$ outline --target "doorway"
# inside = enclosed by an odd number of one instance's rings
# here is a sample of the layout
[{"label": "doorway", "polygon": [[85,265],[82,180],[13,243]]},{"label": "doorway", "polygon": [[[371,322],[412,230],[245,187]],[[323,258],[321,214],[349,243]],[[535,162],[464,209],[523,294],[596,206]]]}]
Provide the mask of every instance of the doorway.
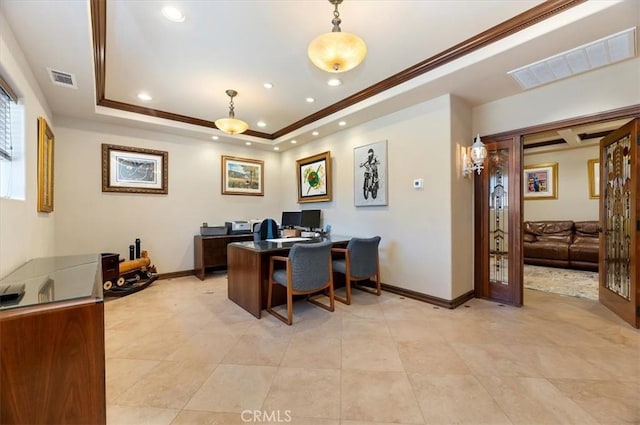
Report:
[{"label": "doorway", "polygon": [[[485,173],[475,180],[474,190],[475,244],[476,251],[475,278],[475,292],[478,297],[518,306],[523,304],[523,280],[524,270],[523,254],[523,229],[525,220],[524,197],[526,189],[524,178],[524,143],[537,144],[537,148],[567,142],[552,140],[535,140],[543,133],[553,131],[568,134],[569,129],[578,126],[594,125],[619,120],[626,122],[640,115],[640,104],[632,107],[591,116],[579,118],[493,135],[483,136],[489,152],[485,165],[489,167],[500,158],[510,158],[509,164],[504,170],[509,177],[510,184],[509,207],[503,220],[502,229],[494,229],[490,227],[495,221],[495,211],[491,210],[492,202],[490,197],[492,177]],[[495,258],[505,260],[499,269],[509,271],[505,275],[500,286],[491,273],[496,264]],[[502,252],[496,251],[494,242],[498,236],[507,237],[509,250]],[[596,219],[600,223],[600,207]],[[588,176],[587,161],[584,172]],[[575,142],[582,143],[581,137]],[[502,155],[497,154],[502,149]],[[633,260],[635,273],[635,260]]]}]

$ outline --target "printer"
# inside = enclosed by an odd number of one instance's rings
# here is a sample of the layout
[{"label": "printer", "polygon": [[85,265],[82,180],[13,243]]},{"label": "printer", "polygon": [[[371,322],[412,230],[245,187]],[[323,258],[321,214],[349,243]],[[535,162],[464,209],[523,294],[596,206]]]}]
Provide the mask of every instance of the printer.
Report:
[{"label": "printer", "polygon": [[224,223],[227,229],[227,234],[233,235],[236,234],[247,234],[251,233],[251,227],[249,221],[235,220],[237,221],[228,221]]}]

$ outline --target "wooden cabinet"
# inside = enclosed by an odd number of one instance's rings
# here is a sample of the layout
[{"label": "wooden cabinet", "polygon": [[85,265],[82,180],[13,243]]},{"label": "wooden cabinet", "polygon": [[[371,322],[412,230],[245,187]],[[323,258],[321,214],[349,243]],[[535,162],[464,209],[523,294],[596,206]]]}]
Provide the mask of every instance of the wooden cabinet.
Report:
[{"label": "wooden cabinet", "polygon": [[99,255],[88,256],[54,257],[32,260],[2,280],[0,284],[25,283],[25,293],[20,299],[0,302],[0,424],[106,424],[104,314]]},{"label": "wooden cabinet", "polygon": [[253,240],[253,234],[247,234],[245,235],[202,236],[194,236],[194,264],[195,274],[200,280],[204,280],[207,268],[222,267],[227,267],[227,245],[232,242],[249,241]]}]

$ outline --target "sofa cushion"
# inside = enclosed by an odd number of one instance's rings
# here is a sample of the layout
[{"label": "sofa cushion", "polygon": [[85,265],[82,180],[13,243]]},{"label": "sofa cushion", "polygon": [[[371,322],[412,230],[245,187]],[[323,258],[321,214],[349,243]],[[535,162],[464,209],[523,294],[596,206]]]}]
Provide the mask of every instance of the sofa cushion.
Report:
[{"label": "sofa cushion", "polygon": [[545,225],[544,222],[535,222],[525,221],[524,223],[524,227],[525,233],[530,233],[534,235],[542,235],[544,230]]},{"label": "sofa cushion", "polygon": [[534,258],[545,258],[559,260],[569,260],[569,244],[561,242],[556,242],[550,241],[546,242],[524,243],[525,253],[525,257]]},{"label": "sofa cushion", "polygon": [[533,234],[529,233],[525,233],[524,236],[524,241],[527,242],[535,242],[537,241],[537,237]]},{"label": "sofa cushion", "polygon": [[599,221],[582,221],[580,222],[575,222],[575,234],[579,236],[599,237]]}]

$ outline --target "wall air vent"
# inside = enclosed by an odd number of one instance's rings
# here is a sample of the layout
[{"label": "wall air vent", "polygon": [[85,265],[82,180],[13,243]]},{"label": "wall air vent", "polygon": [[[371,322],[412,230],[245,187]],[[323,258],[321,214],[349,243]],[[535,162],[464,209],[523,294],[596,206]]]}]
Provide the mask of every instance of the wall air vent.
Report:
[{"label": "wall air vent", "polygon": [[525,90],[615,63],[632,58],[636,56],[636,28],[634,27],[623,31],[542,60],[508,72],[511,77]]},{"label": "wall air vent", "polygon": [[47,68],[50,77],[53,84],[54,84],[70,88],[77,88],[75,77],[73,74],[49,68]]}]

